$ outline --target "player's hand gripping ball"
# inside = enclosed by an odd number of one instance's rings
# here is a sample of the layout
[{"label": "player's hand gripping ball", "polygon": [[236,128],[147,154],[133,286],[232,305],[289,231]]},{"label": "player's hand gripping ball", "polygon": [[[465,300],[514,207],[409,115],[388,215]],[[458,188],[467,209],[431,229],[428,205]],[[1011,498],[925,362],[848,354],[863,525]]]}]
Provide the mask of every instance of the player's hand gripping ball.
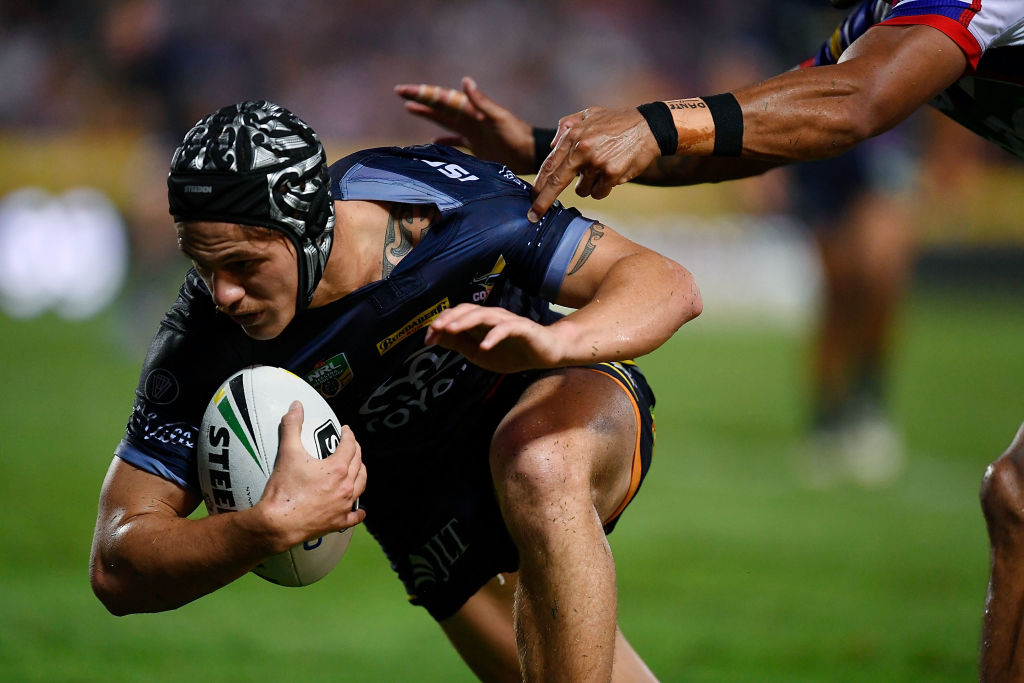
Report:
[{"label": "player's hand gripping ball", "polygon": [[[251,508],[261,497],[277,458],[280,420],[295,399],[302,403],[305,414],[300,439],[307,452],[320,459],[330,456],[338,446],[340,439],[340,422],[321,395],[301,378],[284,369],[267,366],[254,366],[235,373],[220,386],[206,409],[198,442],[198,461],[201,488],[209,515]],[[304,586],[323,578],[337,565],[348,546],[354,529],[350,528],[296,545],[285,552],[267,558],[252,571],[266,580],[285,586]]]}]

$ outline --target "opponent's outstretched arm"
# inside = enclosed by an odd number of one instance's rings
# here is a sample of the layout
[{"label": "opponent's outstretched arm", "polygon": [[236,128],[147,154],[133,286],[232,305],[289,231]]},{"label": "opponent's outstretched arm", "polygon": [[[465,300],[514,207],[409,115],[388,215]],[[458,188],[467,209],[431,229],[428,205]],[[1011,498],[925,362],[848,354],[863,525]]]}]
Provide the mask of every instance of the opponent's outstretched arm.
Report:
[{"label": "opponent's outstretched arm", "polygon": [[479,366],[498,372],[511,372],[537,368],[552,368],[634,358],[651,352],[667,340],[681,325],[699,315],[702,309],[700,293],[690,272],[673,261],[625,238],[600,223],[594,223],[581,241],[566,274],[556,303],[579,309],[550,325],[542,325],[498,307],[463,304],[443,312],[428,328],[426,342],[454,349]]},{"label": "opponent's outstretched arm", "polygon": [[304,412],[296,401],[282,419],[279,456],[260,502],[249,509],[192,520],[186,517],[200,501],[179,486],[115,458],[102,488],[90,562],[90,577],[93,590],[109,611],[117,615],[173,609],[224,586],[249,571],[267,557],[309,539],[358,524],[366,517],[364,511],[351,508],[365,486],[366,473],[358,446],[350,429],[343,427],[341,444],[329,459],[319,460],[308,455],[299,440]]},{"label": "opponent's outstretched arm", "polygon": [[[967,68],[967,57],[952,39],[931,26],[874,26],[848,48],[837,65],[791,71],[715,99],[712,110],[709,98],[690,98],[665,101],[671,117],[658,140],[646,118],[636,109],[589,108],[560,120],[554,148],[542,165],[534,185],[535,200],[528,213],[532,221],[543,215],[564,188],[578,176],[576,191],[580,196],[606,197],[616,185],[635,179],[663,154],[729,155],[778,163],[823,159],[844,152],[864,140],[888,130],[958,79]],[[668,138],[675,144],[673,150],[663,149]],[[660,105],[656,103],[650,114],[656,115]]]},{"label": "opponent's outstretched arm", "polygon": [[[395,92],[405,100],[406,111],[429,120],[452,132],[435,138],[434,143],[465,147],[480,158],[505,164],[514,172],[520,174],[535,174],[551,150],[555,131],[532,126],[510,110],[482,92],[472,78],[466,76],[462,81],[462,91],[431,84],[402,84],[395,86]],[[632,181],[639,184],[663,186],[676,186],[725,181],[757,175],[778,166],[775,162],[738,158],[718,158],[675,155],[658,158]]]}]

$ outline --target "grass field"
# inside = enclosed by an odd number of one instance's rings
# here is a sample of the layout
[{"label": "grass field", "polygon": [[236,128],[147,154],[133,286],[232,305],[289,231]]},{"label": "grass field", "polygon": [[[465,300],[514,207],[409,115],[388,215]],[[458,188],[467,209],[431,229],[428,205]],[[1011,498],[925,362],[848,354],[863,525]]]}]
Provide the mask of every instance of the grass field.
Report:
[{"label": "grass field", "polygon": [[[978,630],[987,573],[987,546],[976,494],[983,467],[1007,445],[1024,414],[1019,398],[1024,322],[1019,301],[1007,296],[932,291],[915,293],[902,326],[892,389],[895,415],[910,445],[910,466],[898,484],[876,491],[846,485],[820,491],[803,487],[792,466],[803,423],[806,338],[800,333],[718,324],[712,310],[643,363],[658,395],[658,444],[652,475],[610,540],[618,561],[622,628],[664,681],[966,681],[975,677]],[[403,592],[368,535],[357,532],[349,553],[330,577],[305,589],[282,589],[252,576],[172,613],[115,618],[107,614],[88,589],[87,560],[99,485],[127,417],[140,357],[115,343],[109,319],[71,325],[51,318],[20,322],[0,317],[2,467],[0,490],[5,512],[0,532],[0,678],[4,681],[184,681],[188,680],[459,681],[471,679],[427,614],[405,605]]]}]

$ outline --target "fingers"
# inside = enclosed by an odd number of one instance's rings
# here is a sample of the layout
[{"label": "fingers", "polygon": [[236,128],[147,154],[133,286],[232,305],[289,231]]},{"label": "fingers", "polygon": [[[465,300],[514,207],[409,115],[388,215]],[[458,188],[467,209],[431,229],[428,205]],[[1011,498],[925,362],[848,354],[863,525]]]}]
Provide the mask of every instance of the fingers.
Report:
[{"label": "fingers", "polygon": [[410,104],[417,103],[434,112],[445,112],[451,115],[471,114],[478,119],[482,118],[482,114],[474,109],[466,95],[457,90],[436,85],[426,84],[401,84],[395,86],[394,91],[401,97],[409,101],[406,106],[409,111],[423,115],[424,109],[411,109]]},{"label": "fingers", "polygon": [[583,197],[591,195],[599,177],[596,173],[591,172],[580,174],[575,186],[575,192],[578,196]]},{"label": "fingers", "polygon": [[573,152],[578,142],[574,129],[583,119],[586,114],[585,110],[559,120],[558,133],[553,143],[552,151],[542,164],[534,184],[534,200],[527,214],[528,220],[535,223],[545,214],[560,194],[577,175],[581,160],[579,154],[574,158]]},{"label": "fingers", "polygon": [[493,119],[505,114],[507,110],[480,91],[474,79],[467,76],[462,79],[462,85],[463,91],[469,103],[478,113],[477,120],[483,120],[489,118]]},{"label": "fingers", "polygon": [[[560,150],[557,146],[541,166],[533,186],[534,199],[527,213],[528,220],[532,223],[536,223],[551,207],[560,194],[569,184],[575,176],[575,171],[565,160],[567,153],[563,151],[559,154]],[[558,158],[553,158],[554,154],[558,154]]]},{"label": "fingers", "polygon": [[[459,335],[465,334],[480,324],[480,314],[475,311],[484,308],[473,304],[462,304],[442,312],[428,327],[425,339],[426,344],[437,344],[457,350],[456,346],[465,346],[465,342],[459,339]],[[478,340],[473,340],[475,344]]]},{"label": "fingers", "polygon": [[459,112],[454,112],[444,109],[436,109],[427,105],[412,101],[408,101],[404,103],[405,109],[412,114],[431,121],[445,128],[452,128],[457,125]]},{"label": "fingers", "polygon": [[462,304],[446,311],[434,321],[428,329],[427,344],[438,344],[462,352],[474,349],[485,351],[492,349],[503,340],[509,337],[523,318],[498,307],[485,307],[472,304]]},{"label": "fingers", "polygon": [[435,105],[439,103],[447,107],[458,109],[466,105],[466,99],[464,95],[456,90],[436,85],[426,84],[399,84],[394,87],[394,92],[405,99],[428,105]]},{"label": "fingers", "polygon": [[308,463],[314,484],[307,485],[306,489],[313,492],[319,502],[332,508],[333,521],[328,523],[336,526],[336,530],[343,530],[362,522],[366,514],[363,510],[354,509],[360,495],[364,492],[367,479],[367,472],[361,456],[361,448],[349,425],[341,425],[339,444],[332,454],[321,461],[311,457]]},{"label": "fingers", "polygon": [[442,312],[431,324],[427,331],[455,333],[459,333],[479,324],[487,317],[493,317],[498,311],[505,310],[494,307],[485,307],[474,304],[463,303]]},{"label": "fingers", "polygon": [[[358,457],[359,461],[359,465],[354,474],[352,485],[356,500],[353,505],[358,502],[358,497],[365,490],[367,479],[367,473],[365,465],[361,462],[361,451]],[[366,515],[365,509],[355,508],[348,512],[344,527],[342,529],[350,527],[360,523],[365,519]]]},{"label": "fingers", "polygon": [[353,455],[348,464],[347,472],[342,487],[348,483],[351,492],[352,506],[346,513],[345,518],[339,531],[363,522],[366,515],[365,510],[355,508],[358,498],[365,490],[367,478],[366,468],[361,458],[361,448],[348,427],[343,426],[343,441],[346,436],[351,439],[353,447]]},{"label": "fingers", "polygon": [[[603,199],[610,195],[611,191],[618,183],[611,181],[607,176],[603,176],[600,180],[593,183],[588,190],[590,196],[598,200]],[[621,182],[629,182],[626,180],[622,180]],[[587,196],[582,194],[579,196]]]}]

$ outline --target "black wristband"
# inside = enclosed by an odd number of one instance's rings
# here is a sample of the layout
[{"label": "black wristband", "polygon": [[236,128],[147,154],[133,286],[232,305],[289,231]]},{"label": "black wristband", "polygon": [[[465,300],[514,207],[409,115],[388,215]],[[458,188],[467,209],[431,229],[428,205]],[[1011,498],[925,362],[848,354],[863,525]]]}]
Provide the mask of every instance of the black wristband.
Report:
[{"label": "black wristband", "polygon": [[678,148],[678,134],[669,106],[661,101],[657,101],[637,106],[637,109],[647,122],[663,156],[675,155]]},{"label": "black wristband", "polygon": [[550,147],[557,133],[557,129],[553,129],[533,127],[532,130],[534,141],[534,151],[533,166],[535,171],[539,171],[541,165],[551,151]]},{"label": "black wristband", "polygon": [[715,136],[713,152],[713,156],[729,156],[736,157],[741,156],[743,148],[743,136],[744,128],[742,111],[735,97],[730,92],[701,98],[705,102],[712,117],[715,128]]}]

